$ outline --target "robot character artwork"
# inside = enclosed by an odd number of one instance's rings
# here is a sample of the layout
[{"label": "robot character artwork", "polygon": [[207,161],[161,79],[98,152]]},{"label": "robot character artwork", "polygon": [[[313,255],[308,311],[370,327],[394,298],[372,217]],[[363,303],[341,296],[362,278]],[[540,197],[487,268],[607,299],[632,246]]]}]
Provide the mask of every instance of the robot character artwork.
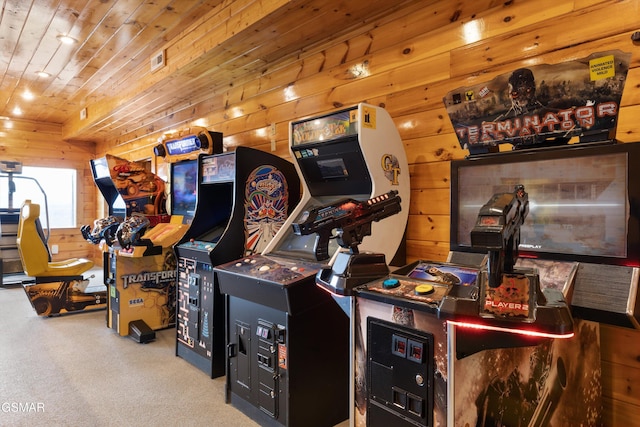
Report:
[{"label": "robot character artwork", "polygon": [[103,240],[109,244],[114,240],[115,233],[121,224],[123,219],[113,215],[110,215],[106,217],[94,220],[93,227],[87,225],[83,225],[80,230],[85,240],[97,245]]},{"label": "robot character artwork", "polygon": [[516,149],[567,144],[573,137],[579,137],[580,142],[610,141],[614,139],[621,98],[630,62],[630,54],[619,51],[608,51],[594,54],[586,58],[559,64],[545,64],[522,68],[497,76],[493,80],[466,87],[458,88],[448,93],[443,100],[461,146],[472,155],[498,151],[499,144],[509,143]]}]

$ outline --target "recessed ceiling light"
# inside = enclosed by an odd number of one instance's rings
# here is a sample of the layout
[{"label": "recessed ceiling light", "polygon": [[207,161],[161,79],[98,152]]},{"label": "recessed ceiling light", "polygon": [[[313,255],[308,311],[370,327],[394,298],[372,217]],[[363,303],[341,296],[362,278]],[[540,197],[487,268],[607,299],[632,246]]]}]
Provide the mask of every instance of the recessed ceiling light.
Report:
[{"label": "recessed ceiling light", "polygon": [[58,35],[57,38],[60,42],[64,44],[71,45],[77,43],[78,41],[74,38],[70,36],[66,35]]},{"label": "recessed ceiling light", "polygon": [[40,77],[47,78],[51,77],[51,74],[45,71],[37,71],[36,74]]},{"label": "recessed ceiling light", "polygon": [[34,95],[33,93],[28,90],[25,90],[22,94],[22,98],[26,100],[33,100],[35,96]]},{"label": "recessed ceiling light", "polygon": [[22,110],[18,107],[17,106],[13,108],[12,113],[15,115],[22,115]]}]

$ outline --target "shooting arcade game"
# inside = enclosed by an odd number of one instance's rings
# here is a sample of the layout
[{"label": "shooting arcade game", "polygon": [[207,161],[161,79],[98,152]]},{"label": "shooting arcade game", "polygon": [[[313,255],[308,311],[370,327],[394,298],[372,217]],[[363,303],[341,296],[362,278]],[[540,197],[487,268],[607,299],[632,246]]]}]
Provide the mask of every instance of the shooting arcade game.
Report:
[{"label": "shooting arcade game", "polygon": [[[99,239],[104,252],[104,278],[109,291],[107,326],[122,336],[128,336],[141,343],[155,339],[155,331],[175,326],[176,285],[177,267],[173,246],[185,233],[191,219],[188,214],[168,214],[165,208],[167,190],[165,183],[159,176],[145,170],[143,165],[108,155],[92,163],[96,183],[108,202],[113,201],[113,211],[108,218],[97,220],[93,231],[86,234],[94,241]],[[166,147],[165,156],[175,152],[173,167],[200,153],[211,153],[215,147],[222,148],[222,135],[204,130],[197,134],[181,135],[177,138],[165,138],[161,147]],[[118,223],[116,214],[123,211],[126,216]]]},{"label": "shooting arcade game", "polygon": [[[617,144],[612,139],[630,55],[617,52],[607,52],[570,63],[521,69],[475,86],[454,90],[444,98],[461,145],[472,153],[467,159],[451,161],[451,250],[447,262],[415,261],[384,278],[356,288],[359,323],[356,327],[356,426],[573,425],[600,425],[601,405],[599,329],[592,319],[630,327],[638,324],[637,275],[640,237],[639,218],[628,204],[640,195],[639,174],[630,167],[640,156],[640,144]],[[498,146],[509,143],[515,150],[498,152]]]},{"label": "shooting arcade game", "polygon": [[[361,244],[363,260],[374,262],[345,269],[368,281],[382,269],[388,271],[384,258],[393,259],[400,248],[408,213],[409,179],[405,152],[394,123],[384,109],[360,103],[355,107],[325,115],[290,123],[290,151],[302,183],[303,191],[301,202],[262,253],[217,266],[215,270],[223,293],[227,295],[227,401],[264,425],[311,426],[333,426],[349,417],[350,321],[344,309],[326,292],[315,284],[316,275],[322,268],[336,263],[340,253],[349,249],[339,249],[338,242],[349,248],[352,243]],[[329,236],[332,229],[343,227],[347,230],[340,236]],[[369,256],[369,252],[384,256]]]},{"label": "shooting arcade game", "polygon": [[[261,252],[281,227],[299,200],[300,194],[299,180],[293,164],[273,154],[246,147],[238,147],[232,152],[200,156],[194,170],[197,184],[197,200],[193,200],[194,216],[189,228],[175,248],[178,263],[177,328],[176,355],[183,358],[213,378],[225,374],[225,321],[223,296],[220,292],[218,282],[213,270],[214,266],[245,256]],[[179,188],[174,186],[173,195],[174,200],[181,198]]]}]

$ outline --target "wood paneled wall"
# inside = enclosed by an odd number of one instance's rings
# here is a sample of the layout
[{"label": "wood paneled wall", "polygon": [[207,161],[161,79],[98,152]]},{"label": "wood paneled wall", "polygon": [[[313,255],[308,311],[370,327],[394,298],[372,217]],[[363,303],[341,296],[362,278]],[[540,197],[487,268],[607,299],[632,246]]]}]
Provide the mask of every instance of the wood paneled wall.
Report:
[{"label": "wood paneled wall", "polygon": [[[51,230],[49,245],[58,245],[60,252],[52,257],[54,261],[75,257],[84,257],[95,258],[94,247],[82,238],[79,227],[84,224],[92,224],[96,217],[97,191],[93,182],[89,160],[95,157],[95,144],[89,143],[67,142],[62,139],[62,126],[57,124],[36,123],[23,120],[3,119],[0,123],[0,158],[4,160],[19,161],[25,166],[70,168],[77,170],[77,214],[78,228],[56,229]],[[14,208],[20,208],[23,200],[14,200]]]},{"label": "wood paneled wall", "polygon": [[[288,158],[288,121],[363,102],[384,106],[393,117],[402,137],[408,157],[412,192],[407,238],[408,261],[418,259],[445,260],[449,245],[449,184],[450,160],[463,158],[466,152],[460,148],[442,102],[443,95],[455,88],[487,80],[522,66],[544,63],[555,63],[585,57],[594,52],[615,48],[632,53],[632,61],[623,98],[617,136],[623,142],[640,142],[640,45],[631,41],[631,33],[640,30],[640,1],[560,0],[502,1],[488,0],[460,1],[440,0],[433,2],[414,2],[388,16],[367,24],[339,39],[332,39],[267,66],[261,73],[229,83],[228,91],[214,93],[197,103],[172,109],[161,117],[151,117],[144,123],[131,124],[134,131],[124,133],[116,140],[98,144],[95,150],[88,146],[59,141],[57,127],[27,127],[8,140],[9,145],[25,140],[32,149],[10,154],[27,165],[33,162],[76,164],[88,180],[81,192],[82,206],[96,206],[94,213],[82,211],[86,223],[103,213],[87,169],[88,160],[108,153],[134,160],[151,157],[160,133],[143,133],[141,129],[163,129],[185,127],[198,122],[213,130],[223,132],[227,149],[242,145],[275,152]],[[604,407],[603,425],[640,427],[640,332],[602,325],[601,331]],[[96,256],[69,232],[53,237],[65,253],[71,255],[86,249],[85,255]],[[479,29],[476,40],[469,40],[471,27]],[[6,154],[7,142],[0,142],[0,153]]]}]

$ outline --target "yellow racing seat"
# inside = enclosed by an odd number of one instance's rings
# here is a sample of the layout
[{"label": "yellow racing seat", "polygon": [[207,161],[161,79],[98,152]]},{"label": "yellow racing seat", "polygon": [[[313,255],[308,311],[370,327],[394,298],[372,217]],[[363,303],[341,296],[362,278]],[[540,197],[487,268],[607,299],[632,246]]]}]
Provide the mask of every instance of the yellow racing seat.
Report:
[{"label": "yellow racing seat", "polygon": [[47,277],[53,280],[58,278],[67,277],[80,276],[94,265],[93,261],[80,258],[73,258],[61,261],[50,262],[50,256],[48,248],[39,230],[40,205],[32,202],[26,199],[21,208],[17,237],[17,244],[19,253],[25,273],[29,276],[36,278],[36,282],[45,282]]}]

